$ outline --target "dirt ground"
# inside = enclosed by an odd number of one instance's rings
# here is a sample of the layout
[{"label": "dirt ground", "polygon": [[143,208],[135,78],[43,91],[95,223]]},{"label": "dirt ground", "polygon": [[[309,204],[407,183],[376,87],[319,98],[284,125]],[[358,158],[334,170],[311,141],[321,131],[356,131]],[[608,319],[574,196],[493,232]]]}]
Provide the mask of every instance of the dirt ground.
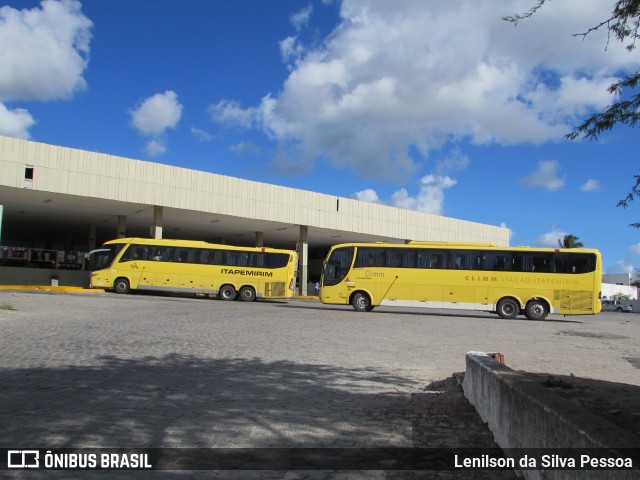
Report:
[{"label": "dirt ground", "polygon": [[636,436],[640,442],[640,386],[579,377],[574,376],[519,372],[530,377],[537,379],[539,384],[546,388],[549,394],[557,395],[565,399],[577,408],[587,410]]}]

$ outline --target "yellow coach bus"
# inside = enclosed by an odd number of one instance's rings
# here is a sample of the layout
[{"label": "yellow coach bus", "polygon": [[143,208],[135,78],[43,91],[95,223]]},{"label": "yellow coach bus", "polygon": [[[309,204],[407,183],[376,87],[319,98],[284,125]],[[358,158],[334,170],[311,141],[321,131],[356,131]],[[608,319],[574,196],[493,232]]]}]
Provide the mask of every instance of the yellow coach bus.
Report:
[{"label": "yellow coach bus", "polygon": [[323,266],[320,298],[323,303],[350,305],[357,311],[370,311],[376,306],[422,307],[464,309],[495,312],[502,318],[511,319],[522,313],[531,320],[544,320],[550,312],[566,315],[581,314],[597,314],[601,309],[602,260],[599,251],[591,249],[563,249],[516,247],[498,247],[490,243],[412,242],[407,244],[367,243],[342,244],[332,247]]},{"label": "yellow coach bus", "polygon": [[99,249],[90,253],[91,275],[90,287],[112,289],[118,293],[127,293],[133,289],[215,295],[224,300],[240,299],[244,301],[252,301],[258,298],[288,298],[293,296],[297,261],[297,252],[260,247],[252,248],[213,244],[201,241],[162,239],[124,238],[107,242]]}]

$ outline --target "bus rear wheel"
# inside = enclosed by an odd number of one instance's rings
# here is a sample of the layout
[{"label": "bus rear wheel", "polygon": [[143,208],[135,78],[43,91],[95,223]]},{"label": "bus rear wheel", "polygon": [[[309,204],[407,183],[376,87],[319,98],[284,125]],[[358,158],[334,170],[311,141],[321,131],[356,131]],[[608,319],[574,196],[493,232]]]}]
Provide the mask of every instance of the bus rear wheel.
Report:
[{"label": "bus rear wheel", "polygon": [[250,302],[255,300],[256,298],[256,293],[253,287],[247,286],[245,286],[240,289],[239,294],[240,300]]},{"label": "bus rear wheel", "polygon": [[226,301],[231,301],[235,299],[236,297],[236,292],[234,287],[230,285],[225,285],[223,286],[222,286],[219,292],[219,298]]},{"label": "bus rear wheel", "polygon": [[130,289],[130,285],[128,280],[125,278],[118,278],[114,283],[113,287],[115,292],[119,294],[125,294],[129,293]]},{"label": "bus rear wheel", "polygon": [[505,298],[500,300],[497,306],[497,312],[500,317],[504,319],[514,319],[520,312],[520,305],[513,299],[509,298]]},{"label": "bus rear wheel", "polygon": [[549,312],[549,309],[545,301],[534,299],[527,303],[525,310],[525,316],[530,320],[544,320],[547,316]]},{"label": "bus rear wheel", "polygon": [[367,312],[372,310],[373,308],[370,297],[366,293],[357,292],[352,298],[351,303],[354,309],[359,312]]}]

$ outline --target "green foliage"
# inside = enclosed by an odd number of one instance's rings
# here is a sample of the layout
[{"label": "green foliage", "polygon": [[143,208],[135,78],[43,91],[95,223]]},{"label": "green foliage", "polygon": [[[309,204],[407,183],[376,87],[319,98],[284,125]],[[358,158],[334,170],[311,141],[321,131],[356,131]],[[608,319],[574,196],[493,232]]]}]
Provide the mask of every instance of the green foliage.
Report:
[{"label": "green foliage", "polygon": [[632,299],[631,295],[626,293],[619,292],[613,295],[612,294],[612,299],[621,300],[630,300]]},{"label": "green foliage", "polygon": [[4,303],[0,304],[0,310],[11,311],[15,311],[16,309],[14,306],[8,303]]},{"label": "green foliage", "polygon": [[578,237],[571,234],[566,234],[563,238],[558,240],[558,243],[561,248],[580,248],[585,247],[583,243],[579,241]]}]

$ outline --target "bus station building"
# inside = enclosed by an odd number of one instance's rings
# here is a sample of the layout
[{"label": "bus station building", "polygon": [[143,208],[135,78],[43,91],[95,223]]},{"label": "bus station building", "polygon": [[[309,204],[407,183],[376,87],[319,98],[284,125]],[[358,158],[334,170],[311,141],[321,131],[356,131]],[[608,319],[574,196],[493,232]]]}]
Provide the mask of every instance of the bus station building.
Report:
[{"label": "bus station building", "polygon": [[352,242],[380,242],[403,243],[411,240],[465,242],[488,242],[503,246],[510,244],[508,228],[478,223],[348,198],[270,184],[157,163],[0,136],[0,284],[40,284],[54,278],[62,284],[88,286],[88,273],[84,269],[84,255],[112,238],[133,237],[191,239],[240,246],[264,246],[297,250],[299,255],[299,294],[307,294],[307,281],[318,281],[322,261],[331,245]]}]

